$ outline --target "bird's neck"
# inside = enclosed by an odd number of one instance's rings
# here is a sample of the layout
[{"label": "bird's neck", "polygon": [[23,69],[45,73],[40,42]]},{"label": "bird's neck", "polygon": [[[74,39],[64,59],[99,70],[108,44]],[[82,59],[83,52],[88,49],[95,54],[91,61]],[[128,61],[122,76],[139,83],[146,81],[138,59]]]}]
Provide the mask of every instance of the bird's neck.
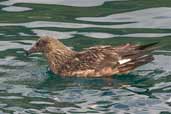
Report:
[{"label": "bird's neck", "polygon": [[69,59],[72,58],[75,52],[69,49],[65,48],[66,49],[54,49],[50,51],[49,52],[44,54],[47,59],[49,66],[52,72],[56,73],[57,74],[58,74],[60,69],[65,62]]}]

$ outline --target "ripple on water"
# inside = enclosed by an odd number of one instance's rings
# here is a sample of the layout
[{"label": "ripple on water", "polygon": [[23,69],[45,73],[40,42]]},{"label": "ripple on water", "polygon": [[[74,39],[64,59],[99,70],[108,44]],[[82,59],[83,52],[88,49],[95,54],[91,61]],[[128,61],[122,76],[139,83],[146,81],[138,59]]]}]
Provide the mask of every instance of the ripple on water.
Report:
[{"label": "ripple on water", "polygon": [[58,39],[66,39],[74,37],[74,34],[78,33],[76,31],[68,32],[62,32],[54,31],[46,30],[36,29],[31,30],[39,36],[51,36]]},{"label": "ripple on water", "polygon": [[171,36],[171,33],[137,33],[127,34],[121,35],[108,33],[100,32],[79,32],[75,31],[69,32],[64,32],[54,31],[37,29],[35,29],[31,30],[39,36],[51,36],[58,39],[65,39],[72,38],[76,35],[81,35],[93,38],[101,38],[99,39],[108,38],[113,38],[117,37],[115,38],[122,37],[136,37],[136,38],[138,37],[143,38],[141,37],[146,38],[161,37]]},{"label": "ripple on water", "polygon": [[73,6],[84,7],[97,6],[101,5],[105,2],[110,1],[126,1],[124,0],[85,0],[87,1],[83,0],[68,0],[70,1],[62,0],[28,0],[30,1],[26,0],[10,0],[6,1],[0,2],[0,4],[5,5],[12,5],[18,3],[29,3],[44,4],[51,4],[62,5]]},{"label": "ripple on water", "polygon": [[22,94],[20,95],[24,97],[39,98],[48,98],[49,96],[49,94],[48,93],[44,93],[44,94],[40,92],[37,92],[36,89],[30,88],[24,85],[14,85],[10,88],[8,88],[7,92],[11,94]]},{"label": "ripple on water", "polygon": [[20,12],[29,11],[33,9],[31,8],[24,7],[12,6],[8,6],[10,7],[6,7],[2,8],[3,11],[12,12]]},{"label": "ripple on water", "polygon": [[153,91],[158,90],[164,90],[171,89],[171,82],[161,82],[154,85],[154,86],[149,88],[149,90]]},{"label": "ripple on water", "polygon": [[[75,95],[77,96],[77,93],[72,92],[72,88],[71,90],[71,93],[67,92],[64,90],[61,94],[57,95],[56,96],[60,97],[60,101],[61,99],[63,103],[66,102],[72,102],[81,108],[74,108],[64,107],[61,109],[67,111],[65,112],[79,113],[83,112],[82,113],[94,111],[96,112],[94,113],[111,112],[113,109],[113,112],[120,112],[136,113],[137,111],[141,112],[145,111],[148,114],[150,114],[150,112],[154,112],[158,113],[165,110],[169,110],[170,107],[167,104],[163,103],[162,99],[150,98],[148,96],[144,95],[139,95],[131,92],[127,90],[119,89],[121,90],[116,89],[118,90],[113,89],[109,91],[112,91],[117,94],[112,94],[112,96],[100,96],[102,95],[102,91],[95,92],[91,92],[91,90],[81,90],[79,93],[81,92],[81,98],[79,97],[74,97]],[[73,99],[68,99],[68,97],[70,97],[73,96]],[[118,99],[114,99],[115,96]],[[87,94],[87,92],[90,93],[92,94]],[[138,92],[140,91],[142,90],[138,90]],[[65,95],[65,97],[63,96],[61,95]]]},{"label": "ripple on water", "polygon": [[15,112],[19,114],[19,112],[21,112],[25,109],[21,107],[17,107],[13,106],[15,107],[8,107],[4,108],[4,110],[9,111]]},{"label": "ripple on water", "polygon": [[37,28],[46,27],[50,27],[65,28],[86,28],[95,27],[108,28],[112,28],[112,26],[102,25],[88,24],[74,23],[64,22],[60,22],[44,21],[32,21],[34,22],[19,23],[0,23],[0,26],[23,26],[29,28]]},{"label": "ripple on water", "polygon": [[[158,28],[165,29],[169,29],[171,24],[170,21],[161,20],[160,23],[156,21],[152,20],[150,21],[154,22],[158,23],[153,25],[154,26],[149,26],[149,24],[146,24],[148,25],[144,27],[140,27],[142,26],[144,26],[143,22],[144,23],[148,21],[143,21],[142,20],[142,25],[141,24],[141,20],[139,23],[139,21],[135,23],[130,24],[112,25],[106,25],[86,24],[76,23],[60,22],[42,21],[37,21],[22,23],[0,23],[0,26],[22,26],[28,28],[32,28],[32,31],[38,35],[39,36],[43,36],[47,35],[55,37],[58,36],[59,39],[63,39],[72,38],[76,36],[74,35],[82,35],[94,38],[107,38],[130,37],[128,38],[132,37],[137,38],[137,37],[142,38],[153,38],[158,37],[158,38],[162,37],[171,36],[171,34],[169,33],[152,33],[154,32],[148,33],[140,33],[142,32],[137,33],[121,34],[123,35],[118,34],[114,34],[101,32],[77,32],[79,31],[64,32],[48,30],[41,29],[39,28],[50,27],[71,29],[75,29],[92,28],[109,28],[109,29],[113,28],[151,28],[160,29]],[[14,45],[16,47],[24,48],[25,45],[17,44],[13,42],[5,41],[1,42],[4,43],[8,44],[12,46]],[[25,34],[18,33],[22,36],[24,35],[25,37]],[[134,26],[134,24],[139,24],[136,26]],[[38,28],[40,29],[35,29]],[[27,33],[26,35],[28,36]],[[147,20],[149,21],[151,20]],[[141,25],[139,27],[138,26]]]},{"label": "ripple on water", "polygon": [[15,41],[0,41],[0,51],[4,51],[10,49],[25,49],[31,47],[28,45],[26,45],[14,42]]},{"label": "ripple on water", "polygon": [[[129,12],[122,13],[118,14],[115,14],[103,17],[81,17],[76,19],[79,20],[85,21],[98,22],[128,22],[126,23],[131,22],[130,24],[126,24],[112,25],[113,28],[155,28],[170,29],[171,27],[171,20],[170,22],[171,14],[171,8],[169,7],[158,7],[156,8],[152,8],[140,10]],[[162,17],[163,18],[158,18],[158,17]]]},{"label": "ripple on water", "polygon": [[0,65],[3,66],[1,65],[12,66],[23,66],[27,65],[27,63],[19,60],[15,60],[15,57],[11,56],[7,56],[6,58],[0,59]]},{"label": "ripple on water", "polygon": [[[170,72],[171,70],[171,56],[168,55],[163,53],[163,54],[158,55],[154,55],[155,60],[154,58],[153,62],[150,63],[146,65],[140,67],[139,69],[149,70],[153,70],[158,69],[162,70],[166,72]],[[155,51],[158,52],[164,52],[162,50],[160,51]],[[167,52],[170,53],[170,51]]]},{"label": "ripple on water", "polygon": [[46,107],[46,109],[45,110],[50,113],[57,113],[57,112],[61,114],[65,114],[65,112],[60,109],[62,108],[54,107]]},{"label": "ripple on water", "polygon": [[[115,28],[113,29],[120,28],[147,28],[164,29],[170,29],[171,27],[171,25],[170,18],[162,19],[158,19],[152,18],[147,21],[143,20],[142,22],[140,21],[134,22],[136,23],[127,24],[107,25],[103,25],[97,24],[99,25],[93,24],[85,24],[77,23],[61,22],[44,21],[36,21],[24,23],[0,23],[0,26],[23,26],[29,28],[37,28],[48,27],[65,28],[71,28],[75,29],[82,28]],[[157,23],[155,24],[149,24],[151,21]],[[169,11],[170,13],[170,8]]]},{"label": "ripple on water", "polygon": [[[31,32],[29,33],[23,31],[12,29],[19,34],[9,36],[8,31],[1,35],[10,41],[0,41],[0,50],[5,55],[0,60],[0,72],[5,72],[6,74],[0,77],[0,107],[3,111],[18,114],[32,114],[73,113],[111,113],[124,114],[128,113],[133,114],[158,114],[163,111],[171,111],[171,109],[169,104],[171,96],[170,91],[171,89],[170,85],[171,63],[170,64],[171,59],[170,55],[162,54],[171,52],[163,50],[160,55],[155,55],[155,60],[152,62],[137,69],[138,74],[127,80],[129,77],[116,78],[112,79],[115,84],[109,85],[102,81],[98,82],[96,79],[92,81],[88,80],[87,83],[82,84],[84,79],[58,79],[54,78],[49,82],[49,77],[53,75],[46,72],[46,63],[42,63],[42,58],[35,55],[24,59],[30,62],[25,62],[16,56],[8,55],[8,49],[17,49],[22,48],[27,49],[35,41],[27,39],[28,40],[23,40],[11,41],[14,38],[24,36],[28,38],[47,35],[52,36],[59,36],[60,39],[73,38],[78,35],[94,38],[102,38],[135,37],[133,38],[142,37],[148,39],[156,37],[163,37],[170,36],[171,33],[161,33],[148,31],[148,33],[144,33],[144,29],[141,32],[135,33],[134,29],[131,29],[131,33],[129,33],[129,28],[152,28],[170,29],[171,25],[170,17],[171,8],[167,7],[159,7],[155,8],[151,8],[115,14],[102,17],[84,17],[76,18],[74,23],[68,22],[34,21],[30,22],[22,21],[26,23],[0,23],[2,29],[14,26],[26,28]],[[31,10],[30,13],[35,13],[36,9],[23,9],[24,7],[9,6],[19,3],[33,3],[54,4],[72,6],[79,6],[83,7],[92,6],[98,6],[103,4],[108,1],[117,1],[115,0],[49,0],[9,0],[2,2],[0,4],[7,5],[1,10],[5,10],[7,14],[13,11],[18,12],[26,10]],[[106,28],[115,30],[113,32],[101,32]],[[16,54],[20,54],[24,57],[23,51],[16,51]],[[122,90],[123,81],[130,86],[129,87],[125,86]],[[116,31],[121,29],[119,28],[125,28],[122,33]],[[90,28],[95,31],[90,32],[85,28]],[[89,24],[85,21],[92,21]],[[10,68],[2,67],[4,66],[9,66]],[[108,23],[106,25],[100,22]],[[114,22],[115,24],[109,23],[107,22]],[[0,113],[5,114],[4,112],[0,111]],[[147,80],[143,80],[146,76]],[[146,86],[138,86],[142,84]],[[42,66],[45,69],[41,69]],[[32,33],[33,31],[36,35]],[[79,22],[75,21],[79,20]]]},{"label": "ripple on water", "polygon": [[55,104],[51,102],[39,101],[31,101],[30,104],[45,105],[53,105]]}]

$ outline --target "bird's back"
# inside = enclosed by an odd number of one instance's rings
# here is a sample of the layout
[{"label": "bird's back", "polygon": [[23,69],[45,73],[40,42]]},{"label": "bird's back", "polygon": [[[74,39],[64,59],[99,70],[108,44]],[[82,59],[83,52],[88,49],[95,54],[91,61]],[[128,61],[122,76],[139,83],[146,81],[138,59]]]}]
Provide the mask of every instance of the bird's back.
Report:
[{"label": "bird's back", "polygon": [[154,50],[151,47],[155,44],[150,44],[141,46],[137,45],[126,44],[124,45],[115,47],[109,46],[97,46],[85,49],[85,50],[81,52],[77,52],[73,57],[65,62],[62,66],[60,70],[60,74],[64,76],[69,76],[88,77],[103,77],[110,76],[116,74],[122,73],[126,73],[134,69],[139,66],[147,63],[152,61],[153,59],[152,55],[147,55],[147,52]]}]

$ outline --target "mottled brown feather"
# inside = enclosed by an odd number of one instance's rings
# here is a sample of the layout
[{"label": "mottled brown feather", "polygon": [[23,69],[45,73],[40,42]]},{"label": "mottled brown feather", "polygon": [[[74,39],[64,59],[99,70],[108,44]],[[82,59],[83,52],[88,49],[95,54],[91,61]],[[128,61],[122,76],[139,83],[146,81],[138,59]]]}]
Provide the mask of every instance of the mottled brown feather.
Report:
[{"label": "mottled brown feather", "polygon": [[[49,66],[52,72],[56,74],[60,74],[62,76],[67,76],[88,77],[103,77],[110,76],[115,74],[126,73],[136,68],[137,67],[152,61],[153,57],[150,55],[146,54],[153,45],[144,46],[144,47],[138,45],[128,44],[123,45],[115,47],[109,46],[111,45],[105,46],[96,46],[84,49],[84,51],[78,52],[69,49],[64,46],[59,40],[55,40],[52,38],[47,37],[49,38],[42,38],[38,41],[41,42],[41,40],[46,41],[47,39],[48,44],[46,44],[42,47],[38,46],[40,47],[33,46],[34,49],[37,49],[44,54],[48,61]],[[125,59],[129,59],[131,60],[127,62],[122,64],[119,61]],[[37,50],[35,51],[38,52]]]}]

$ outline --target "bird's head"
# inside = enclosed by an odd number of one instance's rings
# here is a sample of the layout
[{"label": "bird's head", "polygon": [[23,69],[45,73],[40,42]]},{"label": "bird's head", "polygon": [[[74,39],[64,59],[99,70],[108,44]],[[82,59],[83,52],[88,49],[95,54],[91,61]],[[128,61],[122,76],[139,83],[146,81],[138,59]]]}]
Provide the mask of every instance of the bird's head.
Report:
[{"label": "bird's head", "polygon": [[64,44],[58,40],[50,37],[43,37],[39,39],[30,49],[26,51],[27,55],[31,55],[30,54],[39,52],[42,53],[48,53],[54,50],[55,49],[57,49],[62,50],[66,48]]}]

